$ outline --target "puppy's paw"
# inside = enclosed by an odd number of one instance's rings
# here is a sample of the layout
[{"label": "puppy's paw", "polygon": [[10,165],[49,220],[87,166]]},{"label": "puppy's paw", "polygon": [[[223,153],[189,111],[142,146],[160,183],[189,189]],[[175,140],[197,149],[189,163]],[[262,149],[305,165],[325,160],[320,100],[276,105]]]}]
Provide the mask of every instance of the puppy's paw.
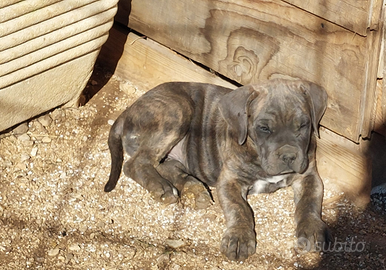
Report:
[{"label": "puppy's paw", "polygon": [[255,231],[249,228],[243,227],[232,227],[227,229],[223,236],[220,248],[221,252],[229,259],[233,261],[243,261],[256,252],[256,236]]},{"label": "puppy's paw", "polygon": [[189,204],[189,199],[194,199],[194,208],[197,209],[204,209],[212,205],[212,198],[208,190],[204,185],[204,184],[197,180],[190,180],[185,183],[185,184],[181,194],[183,201],[184,204]]},{"label": "puppy's paw", "polygon": [[332,236],[330,231],[326,224],[319,218],[310,216],[302,219],[298,222],[297,227],[297,236],[298,240],[295,246],[297,253],[316,252],[323,251],[323,247],[327,247],[332,241]]},{"label": "puppy's paw", "polygon": [[170,185],[171,186],[164,186],[161,188],[154,189],[151,191],[150,192],[153,198],[158,201],[167,205],[175,203],[179,200],[178,192],[176,188],[174,186]]}]

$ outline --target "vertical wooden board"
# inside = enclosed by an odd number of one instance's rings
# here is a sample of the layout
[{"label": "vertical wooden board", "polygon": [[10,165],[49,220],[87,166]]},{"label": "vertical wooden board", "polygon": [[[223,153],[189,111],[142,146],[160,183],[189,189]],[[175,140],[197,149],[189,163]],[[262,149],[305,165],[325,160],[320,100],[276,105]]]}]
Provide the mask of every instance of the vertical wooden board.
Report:
[{"label": "vertical wooden board", "polygon": [[[380,55],[382,47],[383,31],[384,27],[383,20],[384,14],[384,10],[381,12],[374,12],[372,16],[373,25],[376,20],[378,25],[378,31],[369,31],[368,38],[366,38],[367,44],[367,51],[369,52],[366,57],[367,68],[366,81],[365,87],[363,93],[361,111],[362,120],[360,123],[361,129],[360,133],[363,138],[371,138],[371,133],[374,129],[376,123],[377,89],[377,84],[378,70],[380,66],[379,62],[382,57]],[[382,0],[374,0],[374,5],[379,7],[378,8],[374,7],[374,9],[380,9],[381,7]]]},{"label": "vertical wooden board", "polygon": [[155,5],[149,0],[132,0],[129,21],[130,27],[238,82],[246,84],[279,77],[307,79],[325,87],[329,95],[328,109],[322,121],[323,125],[352,140],[357,141],[360,133],[362,119],[360,114],[364,105],[361,101],[367,78],[366,47],[366,39],[316,16],[279,0],[266,1],[228,0],[213,1],[205,0],[192,1],[186,0],[162,0]]},{"label": "vertical wooden board", "polygon": [[372,161],[369,152],[370,142],[361,140],[358,145],[324,128],[320,128],[320,138],[317,142],[317,148],[316,155],[318,172],[323,180],[324,184],[327,189],[339,190],[344,192],[357,206],[365,206],[369,201],[369,197],[371,188],[372,174]]},{"label": "vertical wooden board", "polygon": [[369,18],[371,15],[371,4],[373,0],[335,0],[315,1],[293,0],[282,0],[307,11],[339,25],[347,29],[359,34],[363,36],[367,36],[367,30],[369,23]]}]

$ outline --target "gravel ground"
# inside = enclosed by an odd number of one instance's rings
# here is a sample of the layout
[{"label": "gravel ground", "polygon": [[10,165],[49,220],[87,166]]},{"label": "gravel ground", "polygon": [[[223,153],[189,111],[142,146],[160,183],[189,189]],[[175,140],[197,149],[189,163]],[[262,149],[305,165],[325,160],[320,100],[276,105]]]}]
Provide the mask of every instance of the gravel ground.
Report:
[{"label": "gravel ground", "polygon": [[275,193],[250,196],[249,201],[255,213],[257,237],[257,253],[244,262],[230,262],[219,251],[219,244],[225,228],[224,218],[213,188],[214,204],[205,210],[195,210],[191,197],[183,198],[178,204],[166,206],[154,201],[147,192],[132,180],[122,176],[113,192],[104,194],[103,187],[109,176],[110,158],[107,143],[108,131],[113,120],[134,100],[144,92],[128,82],[100,71],[94,74],[88,86],[88,94],[104,86],[86,105],[79,108],[59,108],[26,123],[0,136],[0,269],[299,269],[385,269],[386,247],[386,226],[384,206],[359,211],[346,200],[343,194],[337,194],[330,190],[325,190],[325,202],[323,208],[323,218],[332,229],[337,242],[330,249],[319,253],[299,253],[295,245],[294,206],[292,188],[282,189]]}]

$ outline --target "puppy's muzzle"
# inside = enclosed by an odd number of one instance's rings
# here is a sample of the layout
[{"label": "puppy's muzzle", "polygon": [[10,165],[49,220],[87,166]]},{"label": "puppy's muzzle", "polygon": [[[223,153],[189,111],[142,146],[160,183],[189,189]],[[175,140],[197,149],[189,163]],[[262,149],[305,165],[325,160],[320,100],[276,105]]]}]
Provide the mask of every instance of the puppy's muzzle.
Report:
[{"label": "puppy's muzzle", "polygon": [[294,162],[296,161],[298,154],[297,155],[298,150],[296,147],[285,145],[278,149],[278,154],[277,152],[279,159],[280,160],[286,164],[287,166],[291,167]]},{"label": "puppy's muzzle", "polygon": [[270,154],[265,162],[263,160],[263,169],[270,175],[275,175],[294,172],[301,173],[306,169],[308,160],[302,153],[301,148],[289,145],[284,145],[279,148],[271,153]]}]

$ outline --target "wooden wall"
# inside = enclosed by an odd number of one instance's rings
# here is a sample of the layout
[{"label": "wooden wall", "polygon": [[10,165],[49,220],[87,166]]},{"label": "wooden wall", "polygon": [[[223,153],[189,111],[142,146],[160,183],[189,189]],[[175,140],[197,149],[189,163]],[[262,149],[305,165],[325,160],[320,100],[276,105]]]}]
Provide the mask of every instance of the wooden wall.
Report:
[{"label": "wooden wall", "polygon": [[376,84],[381,35],[379,29],[379,22],[382,0],[369,0],[347,1],[330,0],[313,2],[297,0],[261,0],[257,1],[239,0],[159,0],[156,4],[150,0],[121,1],[117,19],[131,28],[200,63],[241,84],[247,84],[278,77],[307,79],[325,87],[329,95],[328,108],[321,124],[331,130],[355,142],[359,141],[360,136],[369,137],[375,118]]}]

